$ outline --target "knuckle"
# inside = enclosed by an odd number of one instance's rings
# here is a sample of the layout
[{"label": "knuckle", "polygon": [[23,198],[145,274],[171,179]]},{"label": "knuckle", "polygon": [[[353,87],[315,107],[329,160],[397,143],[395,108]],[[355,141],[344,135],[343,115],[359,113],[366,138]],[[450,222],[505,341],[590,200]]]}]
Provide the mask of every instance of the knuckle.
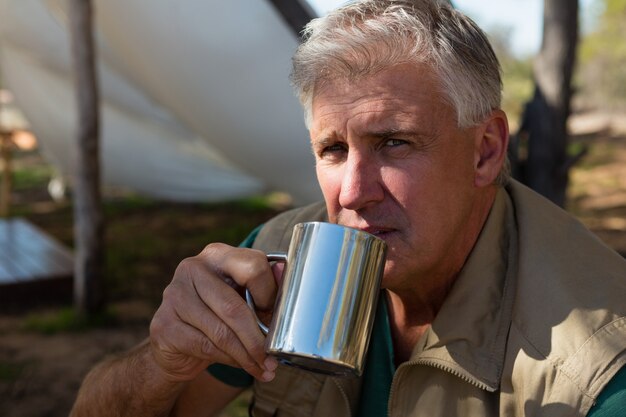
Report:
[{"label": "knuckle", "polygon": [[171,283],[163,289],[162,299],[165,301],[169,300],[172,298],[177,298],[176,295],[178,291],[177,285],[173,283]]},{"label": "knuckle", "polygon": [[213,334],[213,339],[215,344],[222,347],[226,348],[233,344],[232,340],[233,334],[231,330],[225,325],[221,324],[214,327]]},{"label": "knuckle", "polygon": [[199,351],[208,356],[209,357],[214,357],[218,355],[219,350],[216,346],[209,338],[204,337],[199,340]]},{"label": "knuckle", "polygon": [[184,259],[178,264],[177,270],[184,270],[189,269],[191,265],[195,262],[195,257],[188,257]]},{"label": "knuckle", "polygon": [[270,267],[266,257],[261,251],[252,250],[257,253],[253,256],[246,257],[241,263],[242,270],[249,278],[253,280],[267,273],[270,269]]},{"label": "knuckle", "polygon": [[222,311],[226,319],[230,320],[234,320],[238,319],[247,313],[249,310],[247,305],[242,298],[237,295],[224,298],[223,302]]},{"label": "knuckle", "polygon": [[174,322],[165,314],[160,310],[158,309],[150,323],[149,328],[149,332],[150,336],[154,339],[159,338],[173,331],[176,326]]},{"label": "knuckle", "polygon": [[249,358],[252,364],[255,364],[253,358],[262,358],[266,355],[262,344],[258,345],[256,345],[252,346],[248,352],[250,357],[251,358]]},{"label": "knuckle", "polygon": [[184,298],[184,284],[177,282],[172,282],[163,290],[162,297],[162,302],[160,307],[157,311],[162,310],[160,311],[163,315],[166,310],[176,310],[176,306],[180,305],[180,300]]},{"label": "knuckle", "polygon": [[258,366],[251,357],[247,356],[239,362],[240,367],[250,374],[256,374],[260,371]]},{"label": "knuckle", "polygon": [[149,328],[149,332],[152,336],[153,335],[161,334],[162,332],[166,327],[167,326],[164,326],[162,321],[159,316],[155,315],[150,324]]},{"label": "knuckle", "polygon": [[223,254],[223,253],[232,248],[228,245],[223,243],[217,242],[213,242],[205,246],[198,256],[212,256],[218,254]]},{"label": "knuckle", "polygon": [[200,259],[196,256],[192,257],[189,257],[182,260],[177,267],[175,272],[173,282],[185,277],[190,277],[194,275],[201,267],[201,263]]}]

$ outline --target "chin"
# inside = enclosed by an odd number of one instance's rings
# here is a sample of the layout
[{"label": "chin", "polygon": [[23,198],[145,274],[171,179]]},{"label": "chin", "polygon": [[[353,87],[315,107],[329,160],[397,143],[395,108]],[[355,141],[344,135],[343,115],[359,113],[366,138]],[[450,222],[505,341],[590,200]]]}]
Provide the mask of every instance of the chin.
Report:
[{"label": "chin", "polygon": [[383,277],[381,283],[381,288],[386,289],[390,289],[397,280],[397,275],[393,263],[388,260],[387,259],[384,269]]}]

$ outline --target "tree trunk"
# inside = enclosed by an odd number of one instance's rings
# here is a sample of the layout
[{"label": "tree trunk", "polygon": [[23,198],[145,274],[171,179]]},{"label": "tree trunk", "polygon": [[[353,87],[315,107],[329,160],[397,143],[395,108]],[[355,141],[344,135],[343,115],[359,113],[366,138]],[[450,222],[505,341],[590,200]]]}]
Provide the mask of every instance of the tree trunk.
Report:
[{"label": "tree trunk", "polygon": [[[578,35],[578,0],[544,0],[544,24],[542,46],[534,65],[535,90],[534,97],[526,105],[519,134],[512,142],[511,156],[513,175],[532,188],[562,207],[565,201],[569,169],[582,156],[568,157],[567,150],[568,141],[567,120],[570,114],[570,103],[572,94],[571,81],[575,64]],[[526,152],[521,152],[526,139]]]},{"label": "tree trunk", "polygon": [[294,34],[299,38],[305,25],[316,16],[313,10],[306,0],[270,0],[274,7],[279,12]]},{"label": "tree trunk", "polygon": [[8,131],[3,131],[0,126],[0,164],[2,175],[2,180],[0,188],[0,218],[8,218],[10,214],[12,193],[12,148],[13,144],[12,139],[12,132]]},{"label": "tree trunk", "polygon": [[91,0],[69,0],[69,9],[78,119],[76,135],[78,152],[77,175],[74,181],[74,208],[75,262],[74,295],[75,306],[81,313],[92,314],[101,311],[104,306],[104,247],[103,243],[104,227],[104,219],[101,205],[100,184],[99,133],[99,101],[95,61],[95,50],[92,31],[93,26],[92,19],[93,13]]}]

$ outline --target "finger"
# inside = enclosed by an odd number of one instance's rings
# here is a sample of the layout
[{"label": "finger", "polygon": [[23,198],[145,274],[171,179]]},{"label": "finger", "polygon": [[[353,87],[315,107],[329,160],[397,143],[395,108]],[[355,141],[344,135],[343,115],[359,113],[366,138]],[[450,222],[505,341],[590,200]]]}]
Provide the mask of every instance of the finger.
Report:
[{"label": "finger", "polygon": [[[214,345],[229,355],[243,367],[249,367],[251,362],[255,361],[237,335],[237,329],[231,329],[228,324],[221,319],[202,298],[201,292],[210,292],[220,298],[231,299],[236,298],[242,300],[234,289],[210,273],[202,262],[194,258],[190,258],[181,264],[177,272],[177,279],[164,292],[164,303],[171,306],[174,313],[181,321],[190,325],[201,331]],[[257,339],[249,342],[251,344],[256,344],[258,350],[263,351],[262,346],[264,341],[262,335],[257,335]],[[250,325],[248,331],[259,333],[255,323]],[[258,365],[263,364],[264,356],[257,358]],[[199,290],[197,284],[204,284],[204,290]],[[212,307],[219,310],[219,303]]]},{"label": "finger", "polygon": [[201,279],[202,276],[213,277],[218,276],[223,281],[228,281],[227,277],[233,279],[237,284],[248,288],[258,302],[260,309],[268,309],[274,302],[276,286],[266,255],[260,251],[242,248],[236,248],[222,244],[210,244],[196,259],[206,264],[207,274],[197,273],[192,274],[195,288],[203,302],[229,327],[233,330],[250,355],[263,367],[268,359],[263,348],[264,340],[253,313],[241,296],[235,292],[226,290],[222,282],[216,282],[206,279]]},{"label": "finger", "polygon": [[[225,328],[231,330],[233,334],[241,344],[246,353],[252,357],[260,367],[264,367],[267,356],[264,350],[264,338],[259,328],[253,313],[243,298],[235,291],[226,284],[222,282],[215,282],[211,283],[209,279],[199,279],[194,281],[195,288],[199,297],[213,314],[223,323]],[[232,355],[240,358],[240,353],[236,350]],[[212,329],[213,332],[221,329]]]},{"label": "finger", "polygon": [[[250,360],[245,364],[241,363],[215,345],[209,338],[196,328],[180,321],[174,330],[175,336],[167,339],[157,337],[152,339],[153,346],[158,350],[157,361],[173,380],[187,380],[190,375],[194,376],[205,369],[212,363],[219,363],[242,368],[256,378],[262,379],[267,377],[266,370],[260,368],[254,361]],[[162,340],[173,340],[177,341],[175,346],[163,345]],[[201,361],[196,360],[198,357]]]},{"label": "finger", "polygon": [[[263,339],[260,335],[255,342],[261,352],[262,357],[256,359],[241,340],[241,338],[237,333],[237,329],[233,329],[226,323],[213,311],[200,301],[200,297],[195,300],[190,302],[179,314],[182,320],[200,331],[209,339],[210,343],[230,357],[242,368],[247,369],[257,365],[262,366],[265,359],[263,349]],[[234,292],[232,289],[228,288],[228,292]],[[256,330],[253,326],[251,332]]]},{"label": "finger", "polygon": [[254,297],[256,306],[260,310],[271,310],[274,305],[277,287],[271,267],[266,256],[263,252],[256,250],[244,248],[236,248],[221,244],[213,244],[207,246],[201,255],[201,259],[220,276],[224,279],[232,279],[239,285],[248,289]]}]

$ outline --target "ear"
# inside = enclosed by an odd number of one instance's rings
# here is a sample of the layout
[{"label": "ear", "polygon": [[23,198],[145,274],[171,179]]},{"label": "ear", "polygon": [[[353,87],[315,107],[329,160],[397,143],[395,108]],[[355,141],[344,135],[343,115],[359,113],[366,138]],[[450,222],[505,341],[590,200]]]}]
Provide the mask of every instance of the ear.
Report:
[{"label": "ear", "polygon": [[509,137],[508,121],[506,115],[503,111],[498,109],[493,111],[488,117],[476,130],[474,153],[474,183],[476,187],[484,187],[493,183],[499,174],[505,162],[508,147]]}]

